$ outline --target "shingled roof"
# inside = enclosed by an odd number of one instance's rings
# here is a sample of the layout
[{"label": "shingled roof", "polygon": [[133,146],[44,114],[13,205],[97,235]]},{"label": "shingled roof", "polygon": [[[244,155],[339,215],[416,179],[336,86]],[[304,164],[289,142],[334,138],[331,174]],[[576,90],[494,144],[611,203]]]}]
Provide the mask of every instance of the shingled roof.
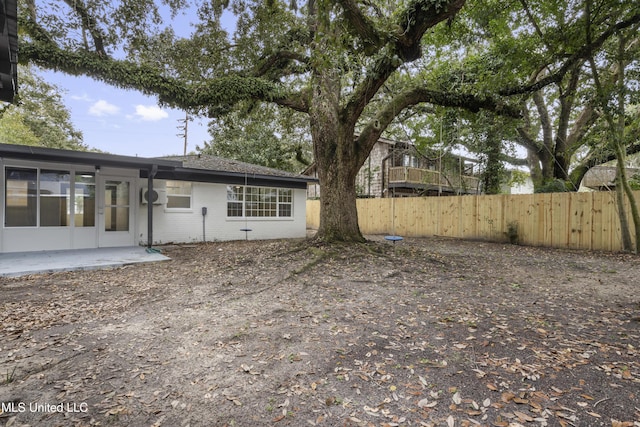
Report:
[{"label": "shingled roof", "polygon": [[[209,155],[202,154],[200,155],[176,156],[166,156],[158,159],[164,161],[178,162],[183,165],[171,171],[158,170],[155,178],[170,180],[184,180],[200,182],[210,182],[239,185],[264,186],[270,186],[290,188],[305,188],[309,182],[317,182],[317,179],[299,174],[289,172]],[[147,171],[141,170],[141,178],[147,177]]]},{"label": "shingled roof", "polygon": [[308,177],[299,174],[247,163],[206,154],[198,155],[176,156],[164,156],[162,159],[182,162],[184,168],[198,169],[212,171],[227,172],[243,174],[258,175],[280,177],[299,178],[308,179]]}]

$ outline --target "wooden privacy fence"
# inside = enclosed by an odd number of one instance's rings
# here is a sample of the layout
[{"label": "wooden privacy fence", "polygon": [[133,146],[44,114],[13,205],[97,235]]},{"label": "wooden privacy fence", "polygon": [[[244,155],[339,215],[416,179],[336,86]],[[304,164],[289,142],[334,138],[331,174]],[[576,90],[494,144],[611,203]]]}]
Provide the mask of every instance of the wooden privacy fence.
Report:
[{"label": "wooden privacy fence", "polygon": [[[620,227],[614,192],[586,192],[581,193],[553,193],[522,195],[471,195],[444,197],[421,197],[370,199],[357,199],[359,225],[363,234],[394,234],[407,237],[444,236],[458,238],[509,242],[510,236],[516,238],[519,244],[537,246],[593,250],[622,251]],[[317,228],[319,224],[319,213],[320,205],[318,200],[307,200],[306,212],[308,228]],[[630,228],[633,236],[633,223],[629,217]],[[640,192],[635,192],[636,199],[640,200]]]}]

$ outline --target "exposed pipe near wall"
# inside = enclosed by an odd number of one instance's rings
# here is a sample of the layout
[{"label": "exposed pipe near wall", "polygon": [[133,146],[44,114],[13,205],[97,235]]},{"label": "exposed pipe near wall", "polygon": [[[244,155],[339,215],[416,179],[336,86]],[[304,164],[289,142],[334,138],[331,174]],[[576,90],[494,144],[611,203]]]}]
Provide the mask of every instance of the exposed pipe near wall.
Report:
[{"label": "exposed pipe near wall", "polygon": [[[148,224],[147,231],[148,236],[147,249],[151,250],[153,242],[153,201],[148,199],[147,208],[147,220]],[[149,171],[148,177],[147,190],[150,197],[153,193],[153,181],[159,167],[155,164],[153,164]]]},{"label": "exposed pipe near wall", "polygon": [[207,207],[202,207],[201,209],[203,221],[202,225],[203,235],[203,242],[206,242],[206,236],[205,232],[206,228],[205,227],[205,222],[206,224],[205,218],[207,214]]}]

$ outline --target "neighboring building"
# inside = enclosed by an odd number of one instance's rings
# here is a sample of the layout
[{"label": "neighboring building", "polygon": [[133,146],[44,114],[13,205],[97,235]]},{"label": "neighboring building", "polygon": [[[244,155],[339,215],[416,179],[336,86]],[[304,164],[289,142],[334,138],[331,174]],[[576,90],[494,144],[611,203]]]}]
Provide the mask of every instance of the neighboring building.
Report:
[{"label": "neighboring building", "polygon": [[501,194],[534,194],[534,185],[532,179],[528,173],[524,173],[520,171],[510,170],[506,171],[507,181],[501,187]]},{"label": "neighboring building", "polygon": [[[380,138],[376,143],[356,178],[356,188],[358,197],[389,197],[481,194],[481,181],[479,175],[479,161],[447,153],[442,154],[432,153],[430,157],[419,154],[412,143],[395,141]],[[308,198],[319,198],[319,184],[309,185]],[[305,175],[317,177],[315,162],[302,173]]]},{"label": "neighboring building", "polygon": [[[616,186],[616,181],[617,169],[615,165],[613,166],[596,166],[591,168],[585,173],[580,186],[581,189],[600,191],[607,191],[614,190]],[[635,168],[627,167],[626,170],[627,178],[629,179],[636,175],[640,174],[640,168]]]},{"label": "neighboring building", "polygon": [[0,252],[11,252],[160,244],[158,243],[250,239],[297,238],[306,237],[306,190],[311,178],[277,170],[209,156],[195,156],[164,158],[145,158],[0,144],[0,165],[2,169],[2,183],[0,193],[3,226],[0,230]]}]

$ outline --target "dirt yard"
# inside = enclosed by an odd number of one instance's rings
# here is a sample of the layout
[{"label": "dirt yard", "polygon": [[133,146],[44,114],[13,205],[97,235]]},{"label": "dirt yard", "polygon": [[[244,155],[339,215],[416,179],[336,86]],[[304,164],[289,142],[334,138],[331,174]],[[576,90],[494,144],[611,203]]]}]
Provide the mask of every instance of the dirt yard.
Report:
[{"label": "dirt yard", "polygon": [[0,280],[0,403],[0,425],[13,426],[492,426],[640,426],[640,257],[629,255],[576,252],[434,238],[410,239],[395,245],[374,236],[371,242],[360,246],[314,246],[302,241],[255,241],[168,247],[163,250],[173,261],[104,271],[61,273]]}]

